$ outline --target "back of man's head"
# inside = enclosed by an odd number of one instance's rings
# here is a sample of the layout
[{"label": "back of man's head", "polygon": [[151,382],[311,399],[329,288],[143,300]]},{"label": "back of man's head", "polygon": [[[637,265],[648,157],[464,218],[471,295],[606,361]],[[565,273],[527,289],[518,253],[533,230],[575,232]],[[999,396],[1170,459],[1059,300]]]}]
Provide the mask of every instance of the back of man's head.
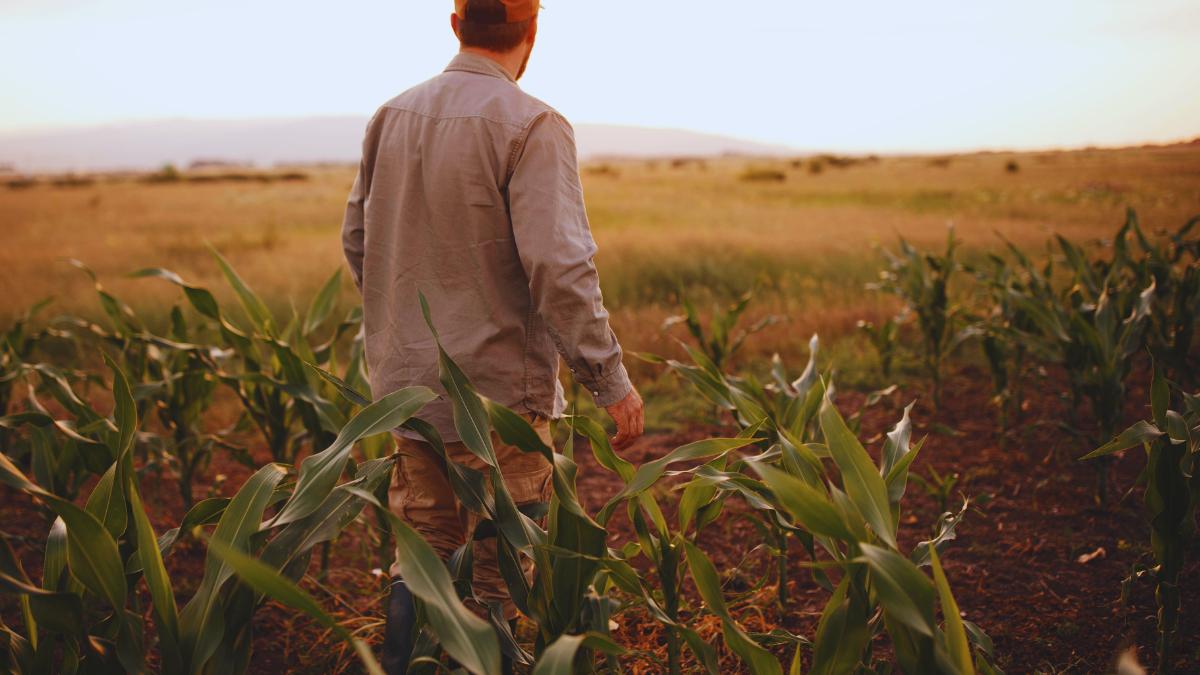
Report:
[{"label": "back of man's head", "polygon": [[462,46],[502,53],[513,50],[524,42],[539,8],[539,0],[456,0],[456,13],[458,17],[458,35]]}]

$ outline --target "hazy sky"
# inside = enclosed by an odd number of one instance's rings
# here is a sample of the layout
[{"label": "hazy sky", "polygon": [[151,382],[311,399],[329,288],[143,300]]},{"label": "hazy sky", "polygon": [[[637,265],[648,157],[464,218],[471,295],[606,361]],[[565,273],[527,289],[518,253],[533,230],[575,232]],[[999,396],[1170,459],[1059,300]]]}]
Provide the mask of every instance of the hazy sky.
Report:
[{"label": "hazy sky", "polygon": [[[1170,140],[1200,135],[1200,3],[1195,0],[895,0],[859,1],[771,0],[749,1],[546,0],[537,49],[522,85],[576,121],[686,128],[787,144],[800,148],[885,151],[1064,146]],[[448,26],[451,0],[315,1],[295,0],[0,0],[0,132],[167,117],[222,118],[332,114],[369,115],[382,101],[441,70],[457,48]]]}]

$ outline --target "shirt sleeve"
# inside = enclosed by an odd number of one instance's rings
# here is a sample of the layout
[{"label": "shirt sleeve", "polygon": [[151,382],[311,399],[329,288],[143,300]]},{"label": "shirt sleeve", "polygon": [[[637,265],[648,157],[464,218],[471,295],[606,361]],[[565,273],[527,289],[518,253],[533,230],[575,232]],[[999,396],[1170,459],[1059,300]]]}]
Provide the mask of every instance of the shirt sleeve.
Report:
[{"label": "shirt sleeve", "polygon": [[622,350],[609,324],[609,316],[603,304],[598,275],[593,259],[596,249],[586,216],[573,131],[564,118],[550,111],[534,120],[517,158],[509,184],[509,204],[516,247],[528,278],[532,301],[576,380],[591,392],[597,405],[604,407],[622,400],[633,388],[622,360]]},{"label": "shirt sleeve", "polygon": [[342,242],[344,254],[350,269],[353,280],[361,292],[362,286],[364,247],[364,233],[365,173],[365,161],[360,166],[347,201],[342,229]]}]

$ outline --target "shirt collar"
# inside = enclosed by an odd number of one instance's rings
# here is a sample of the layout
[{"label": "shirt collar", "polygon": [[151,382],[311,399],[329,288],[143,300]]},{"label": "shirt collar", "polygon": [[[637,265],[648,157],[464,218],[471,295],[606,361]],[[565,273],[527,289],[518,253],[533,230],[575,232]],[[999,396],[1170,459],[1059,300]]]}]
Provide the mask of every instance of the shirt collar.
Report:
[{"label": "shirt collar", "polygon": [[504,67],[495,61],[484,56],[468,52],[459,52],[445,69],[446,72],[453,71],[459,71],[475,73],[505,79],[515,84],[515,80]]}]

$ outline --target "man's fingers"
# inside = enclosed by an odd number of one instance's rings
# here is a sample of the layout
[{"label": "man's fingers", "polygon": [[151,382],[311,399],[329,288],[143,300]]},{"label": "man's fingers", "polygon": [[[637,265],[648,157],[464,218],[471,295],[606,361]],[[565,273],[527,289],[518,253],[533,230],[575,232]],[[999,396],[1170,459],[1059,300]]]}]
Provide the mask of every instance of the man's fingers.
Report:
[{"label": "man's fingers", "polygon": [[623,449],[631,444],[644,433],[643,402],[634,389],[625,399],[606,409],[616,425],[617,433],[612,439],[612,443],[615,449]]},{"label": "man's fingers", "polygon": [[612,441],[614,449],[620,450],[625,448],[629,444],[630,440],[629,435],[624,427],[618,426],[618,432]]},{"label": "man's fingers", "polygon": [[615,420],[617,428],[617,433],[613,440],[614,446],[618,449],[624,449],[636,438],[636,434],[632,433],[631,422],[626,416],[622,415],[620,418]]}]

